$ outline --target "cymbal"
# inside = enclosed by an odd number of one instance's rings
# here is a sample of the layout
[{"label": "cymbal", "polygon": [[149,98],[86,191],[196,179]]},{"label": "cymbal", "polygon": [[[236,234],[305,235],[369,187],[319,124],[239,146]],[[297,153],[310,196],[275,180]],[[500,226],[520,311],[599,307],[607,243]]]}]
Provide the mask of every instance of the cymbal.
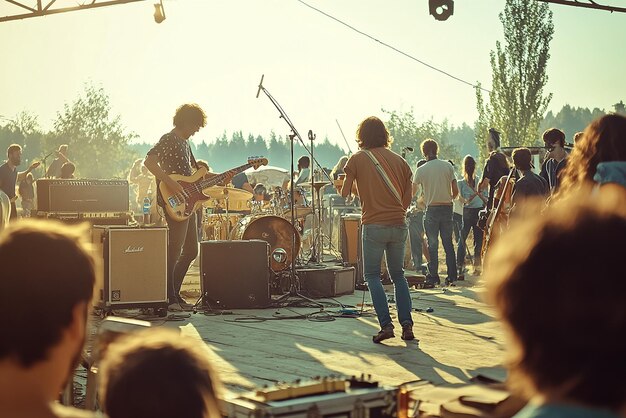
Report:
[{"label": "cymbal", "polygon": [[[317,189],[318,189],[326,185],[330,184],[330,182],[326,181],[318,181],[313,183],[313,187]],[[305,182],[307,183],[302,183],[298,184],[298,187],[309,188],[311,187],[311,183],[309,182]]]},{"label": "cymbal", "polygon": [[232,187],[218,186],[213,186],[203,190],[203,194],[211,198],[221,200],[225,200],[228,196],[229,205],[235,202],[247,201],[253,198],[253,194],[245,190],[240,189]]}]

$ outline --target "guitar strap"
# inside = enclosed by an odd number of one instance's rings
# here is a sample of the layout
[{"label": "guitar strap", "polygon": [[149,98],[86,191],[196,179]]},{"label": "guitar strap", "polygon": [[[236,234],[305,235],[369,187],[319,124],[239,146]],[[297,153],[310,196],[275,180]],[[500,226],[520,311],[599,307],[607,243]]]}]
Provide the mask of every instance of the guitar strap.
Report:
[{"label": "guitar strap", "polygon": [[371,151],[366,149],[364,152],[372,161],[383,180],[391,192],[395,197],[400,204],[400,205],[404,205],[403,204],[402,200],[398,191],[389,178],[388,175]]}]

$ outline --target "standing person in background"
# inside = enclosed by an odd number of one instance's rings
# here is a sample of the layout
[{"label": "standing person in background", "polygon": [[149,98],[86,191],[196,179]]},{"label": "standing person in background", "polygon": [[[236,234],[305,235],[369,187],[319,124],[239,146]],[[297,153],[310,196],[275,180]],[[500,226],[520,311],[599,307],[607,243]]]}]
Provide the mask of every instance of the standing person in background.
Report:
[{"label": "standing person in background", "polygon": [[128,182],[136,187],[135,191],[136,195],[135,202],[135,211],[141,211],[143,206],[144,200],[146,197],[150,199],[151,205],[153,205],[156,192],[156,182],[155,178],[143,164],[143,159],[137,159],[133,164],[128,177]]},{"label": "standing person in background", "polygon": [[463,179],[458,182],[459,194],[459,199],[463,205],[463,227],[457,249],[457,263],[459,271],[459,280],[464,280],[466,245],[466,241],[470,231],[473,230],[474,252],[473,264],[474,270],[472,274],[476,274],[480,272],[481,260],[481,252],[483,237],[483,231],[478,226],[478,217],[479,213],[484,207],[487,202],[488,198],[486,190],[482,192],[477,192],[477,185],[475,173],[476,162],[472,156],[466,155],[463,161]]},{"label": "standing person in background", "polygon": [[30,217],[32,209],[34,209],[34,200],[35,196],[34,189],[34,178],[33,174],[29,172],[23,180],[19,183],[18,188],[19,195],[21,199],[22,213],[22,217]]},{"label": "standing person in background", "polygon": [[59,178],[64,179],[72,179],[74,178],[75,166],[72,162],[67,162],[62,165],[61,169],[61,173],[59,177]]},{"label": "standing person in background", "polygon": [[[423,265],[423,256],[424,228],[423,221],[425,206],[422,188],[414,184],[412,186],[413,198],[412,203],[407,213],[408,226],[412,260],[415,271],[425,275],[427,274],[427,269]],[[417,163],[416,169],[427,163],[425,159],[420,159]]]},{"label": "standing person in background", "polygon": [[47,177],[60,178],[61,174],[61,169],[64,163],[69,162],[68,155],[68,144],[60,145],[57,151],[55,151],[56,157],[48,167],[46,174]]},{"label": "standing person in background", "polygon": [[381,280],[381,264],[383,256],[386,256],[388,270],[394,285],[399,322],[402,327],[402,340],[414,340],[413,323],[411,316],[411,300],[407,281],[404,275],[403,264],[408,228],[406,224],[406,211],[412,198],[411,169],[402,157],[389,149],[393,140],[383,122],[379,118],[371,116],[362,121],[357,131],[357,142],[360,150],[350,157],[344,169],[346,176],[341,192],[343,197],[347,197],[351,192],[353,183],[356,181],[362,205],[362,252],[364,273],[381,329],[373,338],[373,343],[379,343],[394,336],[394,326],[391,319],[386,295]]},{"label": "standing person in background", "polygon": [[424,218],[424,227],[427,238],[429,255],[428,273],[424,287],[431,288],[440,283],[438,268],[438,258],[439,236],[441,236],[442,244],[445,250],[447,271],[446,285],[452,285],[457,279],[457,272],[455,252],[452,239],[453,219],[453,201],[459,193],[452,165],[448,162],[437,158],[438,148],[437,142],[432,139],[426,139],[421,144],[421,151],[428,162],[416,170],[413,182],[415,186],[422,185],[424,192],[424,199],[426,207]]},{"label": "standing person in background", "polygon": [[[459,199],[459,196],[453,200],[453,240],[458,246],[458,242],[461,236],[461,232],[463,228],[463,205]],[[456,170],[456,166],[452,160],[448,160],[448,161],[455,171],[455,178],[457,177]]]},{"label": "standing person in background", "polygon": [[16,183],[20,182],[25,179],[29,173],[41,164],[38,162],[33,162],[25,172],[17,172],[17,167],[21,164],[22,150],[21,146],[17,144],[12,144],[7,149],[7,160],[4,164],[0,165],[0,188],[7,196],[10,200],[11,211],[10,215],[10,219],[17,219],[17,210],[15,202],[17,197],[16,192]]},{"label": "standing person in background", "polygon": [[540,174],[548,184],[551,193],[556,192],[560,184],[560,176],[567,163],[567,158],[568,154],[565,149],[565,136],[564,132],[556,128],[552,128],[545,131],[542,136],[545,145],[548,150],[543,161]]},{"label": "standing person in background", "polygon": [[512,152],[512,157],[515,167],[520,173],[519,179],[515,183],[511,199],[512,209],[519,205],[525,200],[533,197],[546,198],[549,194],[550,190],[547,182],[543,177],[536,174],[531,170],[532,166],[532,156],[531,151],[527,148],[517,148]]},{"label": "standing person in background", "polygon": [[482,179],[478,187],[478,191],[481,192],[488,187],[488,196],[487,211],[492,211],[494,193],[497,185],[501,178],[508,175],[509,171],[509,166],[505,155],[500,150],[500,133],[493,128],[489,128],[489,137],[487,143],[487,147],[489,154],[484,166]]}]

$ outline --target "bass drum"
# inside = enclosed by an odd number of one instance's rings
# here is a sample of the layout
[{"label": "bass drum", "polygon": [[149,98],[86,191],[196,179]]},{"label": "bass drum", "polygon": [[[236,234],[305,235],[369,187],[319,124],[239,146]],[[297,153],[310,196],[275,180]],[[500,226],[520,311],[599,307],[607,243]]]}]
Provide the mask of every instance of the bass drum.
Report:
[{"label": "bass drum", "polygon": [[[232,230],[230,236],[230,240],[245,240],[256,239],[268,242],[270,246],[270,265],[272,270],[276,272],[281,271],[289,267],[291,260],[296,258],[299,252],[301,243],[299,234],[292,224],[282,217],[270,215],[250,215],[242,219]],[[272,255],[275,250],[281,248],[286,252],[286,258],[284,262],[277,261]],[[295,244],[294,251],[291,250],[293,237],[295,237]]]}]

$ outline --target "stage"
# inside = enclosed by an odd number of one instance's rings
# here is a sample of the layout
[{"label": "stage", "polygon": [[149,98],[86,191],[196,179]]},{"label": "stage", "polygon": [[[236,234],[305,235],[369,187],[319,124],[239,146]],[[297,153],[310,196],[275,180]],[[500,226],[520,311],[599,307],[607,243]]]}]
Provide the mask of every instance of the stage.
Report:
[{"label": "stage", "polygon": [[[506,376],[502,366],[503,340],[502,330],[494,318],[492,310],[480,300],[484,289],[477,277],[467,276],[467,280],[454,287],[423,290],[412,290],[414,330],[419,342],[401,340],[399,325],[394,339],[387,340],[382,344],[374,344],[371,338],[379,329],[368,292],[356,290],[354,294],[319,301],[353,306],[360,311],[364,299],[363,314],[356,318],[338,317],[341,306],[325,307],[322,314],[317,308],[295,308],[236,310],[220,315],[191,314],[181,322],[166,322],[164,326],[180,328],[181,332],[203,342],[228,393],[245,391],[258,386],[328,375],[358,375],[364,373],[386,385],[394,385],[418,379],[427,379],[437,384],[466,382],[471,377],[481,373],[501,380]],[[197,267],[192,267],[187,275],[182,293],[189,296],[199,293],[199,280]],[[388,295],[393,295],[392,287],[388,286]],[[277,319],[301,316],[302,319]],[[395,321],[395,307],[390,311]],[[434,311],[427,313],[429,307]]]}]

